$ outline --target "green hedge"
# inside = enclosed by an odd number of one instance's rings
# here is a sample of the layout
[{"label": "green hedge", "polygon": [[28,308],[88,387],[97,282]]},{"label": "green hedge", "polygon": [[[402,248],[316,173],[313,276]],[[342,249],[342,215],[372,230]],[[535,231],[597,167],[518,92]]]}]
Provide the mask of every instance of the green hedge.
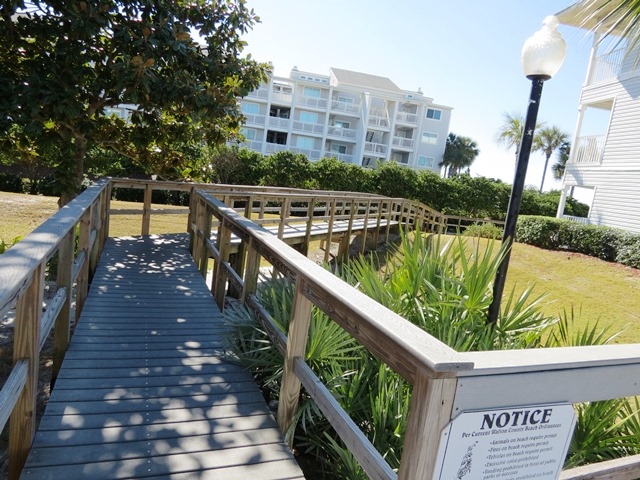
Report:
[{"label": "green hedge", "polygon": [[576,252],[640,269],[640,235],[630,233],[623,230],[602,226],[581,224],[567,220],[542,216],[520,216],[516,228],[516,241],[536,246],[541,248],[557,250],[562,249]]}]

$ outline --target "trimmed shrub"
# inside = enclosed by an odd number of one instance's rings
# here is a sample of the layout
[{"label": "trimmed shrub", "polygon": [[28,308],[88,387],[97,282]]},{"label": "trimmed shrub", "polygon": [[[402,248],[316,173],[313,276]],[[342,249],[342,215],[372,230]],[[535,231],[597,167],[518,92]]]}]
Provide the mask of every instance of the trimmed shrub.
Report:
[{"label": "trimmed shrub", "polygon": [[0,191],[10,192],[17,193],[24,193],[24,186],[22,178],[16,175],[8,173],[0,173]]},{"label": "trimmed shrub", "polygon": [[471,225],[470,225],[464,230],[463,235],[466,236],[486,238],[495,239],[501,239],[504,230],[500,227],[492,223],[481,223],[477,222]]},{"label": "trimmed shrub", "polygon": [[635,268],[640,269],[640,235],[638,235],[627,233],[619,239],[618,249],[615,260],[618,263]]},{"label": "trimmed shrub", "polygon": [[561,225],[569,221],[555,218],[538,216],[519,216],[516,228],[515,241],[528,244],[542,248],[549,249],[556,249],[560,246],[559,239],[559,233]]}]

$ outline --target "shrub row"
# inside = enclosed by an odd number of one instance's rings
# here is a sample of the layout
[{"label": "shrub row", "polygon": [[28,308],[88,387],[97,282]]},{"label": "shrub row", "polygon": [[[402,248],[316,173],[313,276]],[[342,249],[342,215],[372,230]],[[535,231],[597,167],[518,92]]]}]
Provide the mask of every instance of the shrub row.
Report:
[{"label": "shrub row", "polygon": [[635,268],[640,268],[640,235],[627,232],[623,230],[602,226],[580,224],[569,220],[539,216],[520,216],[516,228],[516,241],[548,249],[558,250],[563,249],[599,258],[608,261],[612,261]]}]

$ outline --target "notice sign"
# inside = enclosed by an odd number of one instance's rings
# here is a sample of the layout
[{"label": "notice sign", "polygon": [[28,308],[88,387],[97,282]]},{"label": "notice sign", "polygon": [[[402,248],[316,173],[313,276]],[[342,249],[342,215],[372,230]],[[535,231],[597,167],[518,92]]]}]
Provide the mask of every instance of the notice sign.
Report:
[{"label": "notice sign", "polygon": [[572,404],[519,407],[481,411],[465,412],[456,417],[443,431],[438,457],[438,466],[434,478],[438,480],[545,480],[558,478],[565,458],[575,423],[575,414]]}]

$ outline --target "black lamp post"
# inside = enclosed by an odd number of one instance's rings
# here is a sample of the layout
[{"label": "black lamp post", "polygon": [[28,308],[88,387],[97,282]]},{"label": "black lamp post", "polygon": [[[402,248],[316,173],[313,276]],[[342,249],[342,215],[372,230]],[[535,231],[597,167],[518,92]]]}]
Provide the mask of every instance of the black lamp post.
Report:
[{"label": "black lamp post", "polygon": [[535,128],[543,84],[547,80],[557,73],[564,60],[566,52],[566,44],[557,29],[559,23],[557,18],[552,15],[544,19],[542,28],[526,41],[523,47],[521,57],[522,67],[526,77],[532,81],[532,85],[522,138],[519,149],[514,180],[506,217],[502,243],[507,245],[507,251],[497,270],[493,292],[493,299],[488,311],[488,322],[494,324],[498,318],[515,231],[521,203],[524,185]]}]

